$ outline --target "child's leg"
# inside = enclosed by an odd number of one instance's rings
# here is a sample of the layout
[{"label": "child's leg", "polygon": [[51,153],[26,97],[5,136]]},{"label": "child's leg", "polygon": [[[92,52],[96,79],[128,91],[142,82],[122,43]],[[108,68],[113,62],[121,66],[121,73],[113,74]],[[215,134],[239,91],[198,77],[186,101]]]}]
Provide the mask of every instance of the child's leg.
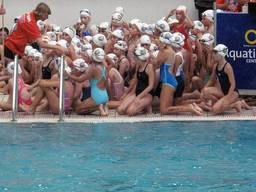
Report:
[{"label": "child's leg", "polygon": [[[242,106],[239,107],[240,103],[236,103],[238,100],[238,94],[237,92],[233,92],[230,96],[227,96],[227,95],[223,97],[219,100],[213,105],[213,112],[217,114],[220,113],[222,113],[226,111],[234,108],[239,112],[240,112],[239,108]],[[236,105],[231,105],[234,104]]]},{"label": "child's leg", "polygon": [[103,104],[101,104],[98,106],[100,113],[100,115],[102,116],[106,116],[109,115],[105,112],[104,108],[105,108]]}]

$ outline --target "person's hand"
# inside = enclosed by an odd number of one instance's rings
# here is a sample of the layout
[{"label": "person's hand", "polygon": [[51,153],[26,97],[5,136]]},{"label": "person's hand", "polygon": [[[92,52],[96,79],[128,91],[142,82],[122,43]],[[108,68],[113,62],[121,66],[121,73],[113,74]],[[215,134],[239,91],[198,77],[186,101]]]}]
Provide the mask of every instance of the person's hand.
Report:
[{"label": "person's hand", "polygon": [[29,92],[33,90],[34,88],[38,86],[41,79],[38,79],[34,84],[30,85],[27,89]]},{"label": "person's hand", "polygon": [[66,54],[68,50],[65,48],[60,46],[56,46],[56,49],[61,53],[59,54],[65,55]]}]

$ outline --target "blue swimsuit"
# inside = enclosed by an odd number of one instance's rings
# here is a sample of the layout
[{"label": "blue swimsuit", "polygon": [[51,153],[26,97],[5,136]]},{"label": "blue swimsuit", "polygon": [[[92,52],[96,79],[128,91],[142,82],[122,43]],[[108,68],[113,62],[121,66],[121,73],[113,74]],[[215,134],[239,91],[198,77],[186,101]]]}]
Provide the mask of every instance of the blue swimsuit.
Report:
[{"label": "blue swimsuit", "polygon": [[95,105],[105,104],[107,103],[109,99],[108,94],[106,90],[107,89],[101,89],[97,87],[99,86],[97,86],[100,80],[101,82],[102,78],[106,79],[106,70],[104,66],[101,72],[101,79],[99,80],[95,79],[91,79],[90,81],[91,89],[91,96],[94,101],[97,104]]},{"label": "blue swimsuit", "polygon": [[177,87],[177,81],[175,77],[175,75],[171,74],[169,71],[170,67],[172,67],[172,65],[170,64],[162,64],[160,68],[160,81],[163,85],[167,85],[174,89],[178,88]]}]

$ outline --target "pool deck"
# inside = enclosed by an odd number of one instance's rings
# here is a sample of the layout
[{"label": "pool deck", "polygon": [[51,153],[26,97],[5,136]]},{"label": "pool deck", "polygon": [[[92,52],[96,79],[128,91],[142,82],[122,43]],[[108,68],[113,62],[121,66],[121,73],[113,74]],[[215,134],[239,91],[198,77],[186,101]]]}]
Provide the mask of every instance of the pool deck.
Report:
[{"label": "pool deck", "polygon": [[[254,108],[250,110],[244,110],[239,114],[233,111],[227,112],[222,115],[214,115],[206,111],[203,116],[199,116],[183,113],[184,114],[168,115],[162,115],[158,113],[154,113],[149,115],[143,114],[133,117],[126,116],[122,115],[121,116],[116,113],[115,110],[110,110],[110,113],[108,117],[100,117],[97,113],[90,115],[77,115],[74,113],[64,115],[64,122],[77,123],[93,123],[91,124],[100,123],[125,123],[148,122],[152,122],[181,121],[217,121],[240,120],[256,120],[256,107],[252,107]],[[38,112],[33,115],[28,114],[24,112],[19,112],[17,115],[17,120],[14,122],[21,123],[59,123],[59,116],[49,113]],[[12,122],[12,112],[6,112],[0,111],[0,122],[5,123]],[[0,95],[0,101],[4,101],[8,98],[4,95]]]}]

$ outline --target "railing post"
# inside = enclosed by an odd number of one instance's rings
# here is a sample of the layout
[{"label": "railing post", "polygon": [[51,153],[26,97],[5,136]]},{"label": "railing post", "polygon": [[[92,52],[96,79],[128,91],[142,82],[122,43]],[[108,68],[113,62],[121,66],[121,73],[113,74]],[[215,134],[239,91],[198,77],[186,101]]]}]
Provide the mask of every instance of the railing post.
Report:
[{"label": "railing post", "polygon": [[217,9],[216,2],[214,2],[213,7],[214,5],[213,9],[214,7],[214,46],[216,46],[217,42]]},{"label": "railing post", "polygon": [[64,111],[64,56],[61,56],[61,64],[59,73],[60,79],[59,95],[59,121],[63,121]]},{"label": "railing post", "polygon": [[18,56],[16,55],[15,54],[14,65],[13,82],[13,90],[12,107],[12,121],[16,121],[17,112],[18,108]]}]

